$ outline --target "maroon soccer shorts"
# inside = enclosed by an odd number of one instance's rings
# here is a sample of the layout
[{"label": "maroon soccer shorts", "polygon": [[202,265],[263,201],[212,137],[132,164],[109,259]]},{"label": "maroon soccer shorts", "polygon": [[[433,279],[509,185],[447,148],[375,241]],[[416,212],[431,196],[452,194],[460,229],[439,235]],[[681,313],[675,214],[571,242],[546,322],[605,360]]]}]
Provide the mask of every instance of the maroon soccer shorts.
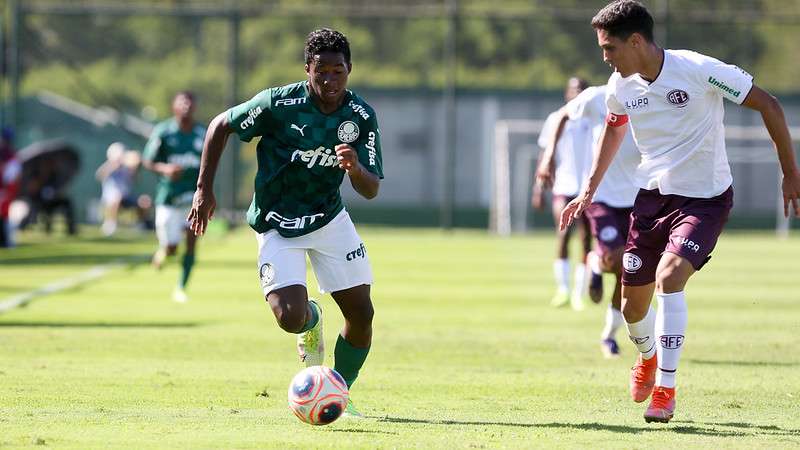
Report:
[{"label": "maroon soccer shorts", "polygon": [[596,252],[601,258],[605,255],[626,244],[630,225],[630,215],[633,208],[615,208],[601,202],[593,203],[585,210],[585,214],[589,221],[591,232],[597,243]]},{"label": "maroon soccer shorts", "polygon": [[657,190],[639,190],[631,216],[632,221],[623,259],[623,273],[622,284],[628,286],[640,286],[654,282],[656,270],[662,254],[668,252],[676,254],[688,260],[696,270],[700,270],[707,261],[728,218],[729,212],[733,205],[733,191],[731,186],[720,195],[708,199],[686,197],[678,195],[662,195]]}]

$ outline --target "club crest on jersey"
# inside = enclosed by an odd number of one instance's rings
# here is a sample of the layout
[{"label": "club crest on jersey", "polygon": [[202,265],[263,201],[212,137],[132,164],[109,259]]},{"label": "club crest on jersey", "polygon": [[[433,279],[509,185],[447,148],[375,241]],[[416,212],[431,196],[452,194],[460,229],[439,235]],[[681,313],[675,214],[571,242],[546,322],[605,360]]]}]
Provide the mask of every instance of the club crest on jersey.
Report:
[{"label": "club crest on jersey", "polygon": [[261,265],[259,272],[259,277],[261,282],[262,288],[267,286],[271,284],[274,279],[275,275],[275,271],[273,266],[269,262]]},{"label": "club crest on jersey", "polygon": [[340,141],[344,143],[351,143],[358,139],[359,133],[359,128],[355,122],[350,121],[342,122],[337,131],[337,135]]},{"label": "club crest on jersey", "polygon": [[688,103],[690,98],[687,92],[679,89],[675,89],[668,92],[666,97],[669,102],[679,108],[685,107]]},{"label": "club crest on jersey", "polygon": [[640,257],[632,253],[624,253],[622,262],[624,270],[629,273],[634,273],[642,267],[643,263]]}]

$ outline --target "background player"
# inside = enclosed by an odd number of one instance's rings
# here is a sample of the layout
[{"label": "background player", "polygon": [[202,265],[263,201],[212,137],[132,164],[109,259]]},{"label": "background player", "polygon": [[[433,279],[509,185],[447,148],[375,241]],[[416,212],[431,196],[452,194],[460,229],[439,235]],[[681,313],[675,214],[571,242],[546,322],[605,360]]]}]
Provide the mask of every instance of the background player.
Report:
[{"label": "background player", "polygon": [[176,254],[178,245],[185,234],[186,249],[182,259],[181,273],[176,287],[173,293],[173,299],[178,302],[186,302],[188,297],[185,291],[195,260],[196,235],[187,231],[186,217],[191,204],[197,182],[205,128],[194,120],[195,98],[191,92],[183,91],[176,94],[172,103],[173,117],[156,125],[144,149],[143,160],[144,167],[160,175],[155,196],[156,209],[155,223],[159,246],[152,259],[153,266],[160,269],[167,257]]},{"label": "background player", "polygon": [[[321,309],[316,301],[307,299],[305,258],[308,254],[321,291],[330,293],[342,312],[346,323],[335,345],[335,370],[341,374],[349,387],[353,385],[371,347],[373,307],[370,297],[372,274],[365,247],[342,203],[339,188],[346,172],[354,189],[365,198],[372,199],[377,195],[382,174],[380,133],[375,112],[365,101],[345,88],[352,69],[349,44],[344,35],[335,30],[321,29],[309,34],[305,47],[305,69],[308,80],[262,91],[250,100],[218,115],[211,123],[204,147],[200,176],[189,219],[195,232],[202,235],[214,211],[213,180],[227,137],[234,132],[245,142],[260,136],[257,148],[258,169],[253,200],[247,215],[249,224],[257,232],[259,275],[264,294],[282,330],[298,334],[298,350],[301,360],[308,366],[324,364],[324,354]],[[349,402],[346,413],[352,416],[361,416]]]},{"label": "background player", "polygon": [[[594,276],[598,276],[603,272],[615,274],[616,282],[605,317],[605,324],[601,334],[601,350],[606,357],[618,357],[619,349],[616,339],[616,331],[624,322],[621,311],[621,292],[622,258],[630,224],[630,215],[638,189],[635,183],[635,172],[641,158],[631,135],[626,134],[618,154],[610,164],[607,174],[598,187],[592,202],[585,212],[595,243],[594,249],[587,258],[589,267]],[[607,110],[605,103],[606,86],[593,86],[584,90],[564,107],[561,121],[572,120],[588,120],[592,127],[592,150],[599,141],[605,125]],[[590,297],[596,304],[602,300],[602,283],[593,282],[590,286]]]},{"label": "background player", "polygon": [[[623,311],[631,338],[641,353],[631,375],[631,395],[639,403],[652,394],[651,402],[644,414],[645,421],[668,422],[673,416],[675,405],[675,377],[687,322],[687,309],[684,291],[688,279],[707,262],[732,206],[732,178],[725,151],[723,98],[759,111],[776,149],[783,174],[782,187],[785,215],[789,214],[789,204],[799,216],[800,176],[782,108],[775,98],[754,84],[751,76],[739,68],[691,51],[662,50],[653,40],[653,19],[644,6],[632,0],[620,0],[607,5],[592,20],[604,58],[617,71],[609,78],[607,103],[609,114],[598,154],[583,193],[566,207],[562,214],[562,226],[566,226],[589,205],[624,136],[628,119],[642,157],[637,173],[640,190],[635,202],[630,233],[623,258]],[[659,309],[654,313],[649,307],[655,289]]]},{"label": "background player", "polygon": [[[588,173],[591,162],[591,131],[588,121],[579,119],[560,122],[562,116],[558,110],[548,116],[539,135],[538,144],[543,150],[536,173],[535,183],[533,187],[532,206],[537,209],[542,209],[544,190],[552,189],[552,212],[556,224],[564,206],[580,192],[581,183]],[[569,302],[575,311],[584,309],[583,301],[586,291],[586,257],[591,248],[591,241],[588,222],[584,217],[579,222],[582,251],[581,258],[575,269],[572,295],[570,295],[570,279],[569,240],[574,226],[562,230],[556,227],[557,240],[556,255],[553,267],[557,290],[550,303],[557,307],[564,306]],[[569,78],[563,97],[567,103],[577,96],[589,84],[584,80],[577,78]]]}]

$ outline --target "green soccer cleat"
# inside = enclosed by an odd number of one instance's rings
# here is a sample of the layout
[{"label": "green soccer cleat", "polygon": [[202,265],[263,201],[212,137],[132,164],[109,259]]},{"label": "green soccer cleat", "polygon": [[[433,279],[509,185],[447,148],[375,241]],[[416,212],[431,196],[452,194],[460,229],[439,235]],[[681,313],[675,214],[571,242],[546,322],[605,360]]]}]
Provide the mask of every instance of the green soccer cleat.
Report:
[{"label": "green soccer cleat", "polygon": [[309,303],[312,308],[315,308],[318,314],[318,323],[311,329],[297,335],[297,348],[301,363],[308,367],[322,365],[324,361],[324,348],[323,329],[322,310],[318,303],[313,299],[309,299]]},{"label": "green soccer cleat", "polygon": [[348,400],[348,402],[344,412],[342,413],[342,417],[345,417],[358,419],[362,419],[365,417],[356,409],[352,400]]}]

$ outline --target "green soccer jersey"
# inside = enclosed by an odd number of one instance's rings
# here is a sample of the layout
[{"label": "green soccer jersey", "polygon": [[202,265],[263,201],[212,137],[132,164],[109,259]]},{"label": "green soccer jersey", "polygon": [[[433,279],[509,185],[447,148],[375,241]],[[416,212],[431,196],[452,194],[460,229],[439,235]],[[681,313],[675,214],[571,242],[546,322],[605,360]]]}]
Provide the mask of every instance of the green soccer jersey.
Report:
[{"label": "green soccer jersey", "polygon": [[285,86],[266,89],[248,101],[232,108],[227,112],[230,125],[244,142],[258,136],[262,137],[257,146],[258,171],[255,178],[254,195],[247,216],[249,225],[260,234],[274,228],[283,237],[297,237],[319,229],[331,221],[344,208],[339,189],[346,172],[339,168],[334,148],[341,143],[350,144],[357,152],[359,162],[372,173],[383,179],[379,128],[374,110],[362,99],[350,91],[346,91],[342,107],[330,114],[321,113],[311,100],[306,80]]},{"label": "green soccer jersey", "polygon": [[183,169],[178,180],[172,180],[160,175],[156,191],[155,202],[159,205],[182,207],[191,205],[199,174],[200,160],[205,132],[205,128],[197,123],[189,133],[181,131],[177,122],[174,118],[162,122],[156,125],[145,147],[143,154],[143,159],[155,162],[178,164]]}]

